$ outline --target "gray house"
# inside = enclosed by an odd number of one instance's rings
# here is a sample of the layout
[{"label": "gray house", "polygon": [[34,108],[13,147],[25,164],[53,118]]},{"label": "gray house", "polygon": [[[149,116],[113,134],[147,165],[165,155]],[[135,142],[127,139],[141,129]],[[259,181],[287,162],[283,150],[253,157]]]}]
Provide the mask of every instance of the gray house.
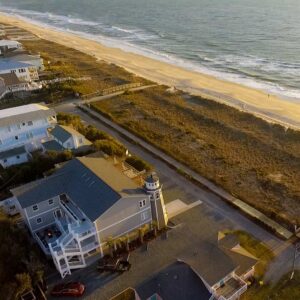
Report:
[{"label": "gray house", "polygon": [[140,178],[129,178],[121,167],[104,158],[81,157],[71,160],[59,168],[50,176],[13,189],[12,192],[17,201],[21,213],[32,234],[47,255],[51,255],[56,266],[62,277],[70,274],[72,269],[86,267],[86,258],[97,252],[103,255],[107,252],[110,245],[122,236],[129,241],[137,237],[141,228],[145,230],[150,229],[154,222],[159,229],[167,225],[167,216],[160,184],[158,178],[152,175],[147,178],[142,185]]},{"label": "gray house", "polygon": [[67,149],[72,150],[79,149],[85,147],[90,146],[92,143],[88,140],[81,134],[70,126],[56,125],[50,132],[51,135],[54,139],[63,149]]}]

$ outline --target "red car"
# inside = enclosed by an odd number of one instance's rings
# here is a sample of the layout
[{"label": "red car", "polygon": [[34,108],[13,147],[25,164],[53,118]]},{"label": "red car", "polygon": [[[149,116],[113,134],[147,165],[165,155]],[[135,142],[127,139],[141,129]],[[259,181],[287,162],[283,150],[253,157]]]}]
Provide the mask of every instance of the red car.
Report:
[{"label": "red car", "polygon": [[70,283],[56,285],[51,292],[51,295],[54,296],[65,296],[78,297],[82,296],[85,290],[85,285],[79,282],[68,282]]}]

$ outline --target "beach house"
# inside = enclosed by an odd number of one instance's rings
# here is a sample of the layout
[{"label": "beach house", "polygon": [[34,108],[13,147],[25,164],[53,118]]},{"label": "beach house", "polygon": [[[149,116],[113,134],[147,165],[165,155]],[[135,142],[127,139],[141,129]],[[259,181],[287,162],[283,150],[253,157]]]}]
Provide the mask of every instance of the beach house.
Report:
[{"label": "beach house", "polygon": [[89,141],[81,134],[70,126],[56,125],[51,131],[50,129],[50,134],[53,138],[63,149],[74,150],[86,147],[91,145],[92,143]]},{"label": "beach house", "polygon": [[2,39],[4,40],[0,40],[0,55],[4,55],[5,54],[22,48],[22,44],[17,41],[9,40],[8,40]]},{"label": "beach house", "polygon": [[37,72],[37,67],[32,64],[21,62],[12,59],[2,58],[4,59],[0,59],[0,74],[13,73],[15,73],[19,80],[25,82],[29,82],[34,81],[39,79],[38,70]]},{"label": "beach house", "polygon": [[4,96],[5,94],[10,93],[27,90],[29,85],[27,82],[20,81],[18,77],[17,77],[15,73],[3,73],[5,74],[0,74],[0,98]]},{"label": "beach house", "polygon": [[18,208],[24,220],[32,234],[46,255],[51,256],[56,267],[62,277],[71,274],[72,269],[84,268],[88,263],[89,257],[95,253],[102,255],[109,252],[111,248],[116,246],[117,241],[123,238],[128,243],[140,235],[141,229],[146,230],[150,229],[153,224],[159,229],[165,227],[168,221],[161,186],[157,176],[151,175],[142,182],[140,177],[134,177],[132,172],[128,169],[124,170],[119,164],[102,157],[80,157],[67,162],[61,166],[50,176],[27,184],[11,190],[18,204]]},{"label": "beach house", "polygon": [[28,160],[28,154],[34,150],[42,148],[41,143],[49,139],[48,129],[56,125],[57,121],[55,111],[43,105],[37,104],[30,104],[17,107],[0,110],[0,163],[3,167],[7,167],[11,165],[22,163]]},{"label": "beach house", "polygon": [[39,54],[29,54],[24,51],[20,50],[22,51],[17,51],[11,52],[4,56],[7,58],[13,59],[13,60],[21,62],[32,65],[36,67],[38,71],[42,71],[45,69],[43,61]]}]

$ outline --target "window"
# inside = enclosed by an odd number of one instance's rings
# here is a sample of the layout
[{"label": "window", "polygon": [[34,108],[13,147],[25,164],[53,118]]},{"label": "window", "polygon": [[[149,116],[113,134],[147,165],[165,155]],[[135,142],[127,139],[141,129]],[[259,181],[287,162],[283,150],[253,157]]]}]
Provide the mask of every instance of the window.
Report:
[{"label": "window", "polygon": [[141,220],[144,221],[148,218],[148,212],[147,211],[142,213],[141,214]]},{"label": "window", "polygon": [[4,163],[8,162],[7,161],[7,159],[4,159]]},{"label": "window", "polygon": [[27,139],[33,138],[33,133],[31,132],[27,133],[26,134]]},{"label": "window", "polygon": [[146,199],[139,201],[139,207],[142,208],[146,205]]},{"label": "window", "polygon": [[32,209],[34,210],[32,211],[37,211],[38,209],[38,205],[33,205]]},{"label": "window", "polygon": [[27,125],[28,123],[28,126],[32,126],[33,125],[33,121],[28,121]]},{"label": "window", "polygon": [[67,144],[67,148],[71,148],[71,143],[69,141]]},{"label": "window", "polygon": [[54,201],[53,199],[49,199],[48,201],[49,205],[51,205],[55,202]]},{"label": "window", "polygon": [[42,217],[41,219],[40,217],[36,219],[36,223],[38,224],[42,223]]},{"label": "window", "polygon": [[15,157],[18,159],[20,159],[20,156],[18,155]]},{"label": "window", "polygon": [[19,137],[17,136],[15,136],[15,138],[17,141]]},{"label": "window", "polygon": [[22,126],[25,126],[27,124],[23,123],[22,122]]},{"label": "window", "polygon": [[160,197],[159,193],[156,194],[156,199],[159,199]]}]

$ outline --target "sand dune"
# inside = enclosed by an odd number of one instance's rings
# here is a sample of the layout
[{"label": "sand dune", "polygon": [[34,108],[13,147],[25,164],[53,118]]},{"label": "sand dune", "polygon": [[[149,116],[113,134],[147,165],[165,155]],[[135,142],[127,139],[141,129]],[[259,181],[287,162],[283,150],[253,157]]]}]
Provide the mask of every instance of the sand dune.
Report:
[{"label": "sand dune", "polygon": [[224,81],[211,76],[188,70],[140,55],[124,51],[117,48],[109,48],[95,41],[89,40],[74,34],[59,31],[35,25],[17,18],[0,14],[0,22],[8,23],[28,30],[42,38],[79,50],[103,60],[114,63],[125,68],[129,71],[153,81],[171,86],[224,103],[264,118],[272,122],[276,122],[294,128],[300,129],[300,102],[290,101],[241,85],[227,81]]}]

